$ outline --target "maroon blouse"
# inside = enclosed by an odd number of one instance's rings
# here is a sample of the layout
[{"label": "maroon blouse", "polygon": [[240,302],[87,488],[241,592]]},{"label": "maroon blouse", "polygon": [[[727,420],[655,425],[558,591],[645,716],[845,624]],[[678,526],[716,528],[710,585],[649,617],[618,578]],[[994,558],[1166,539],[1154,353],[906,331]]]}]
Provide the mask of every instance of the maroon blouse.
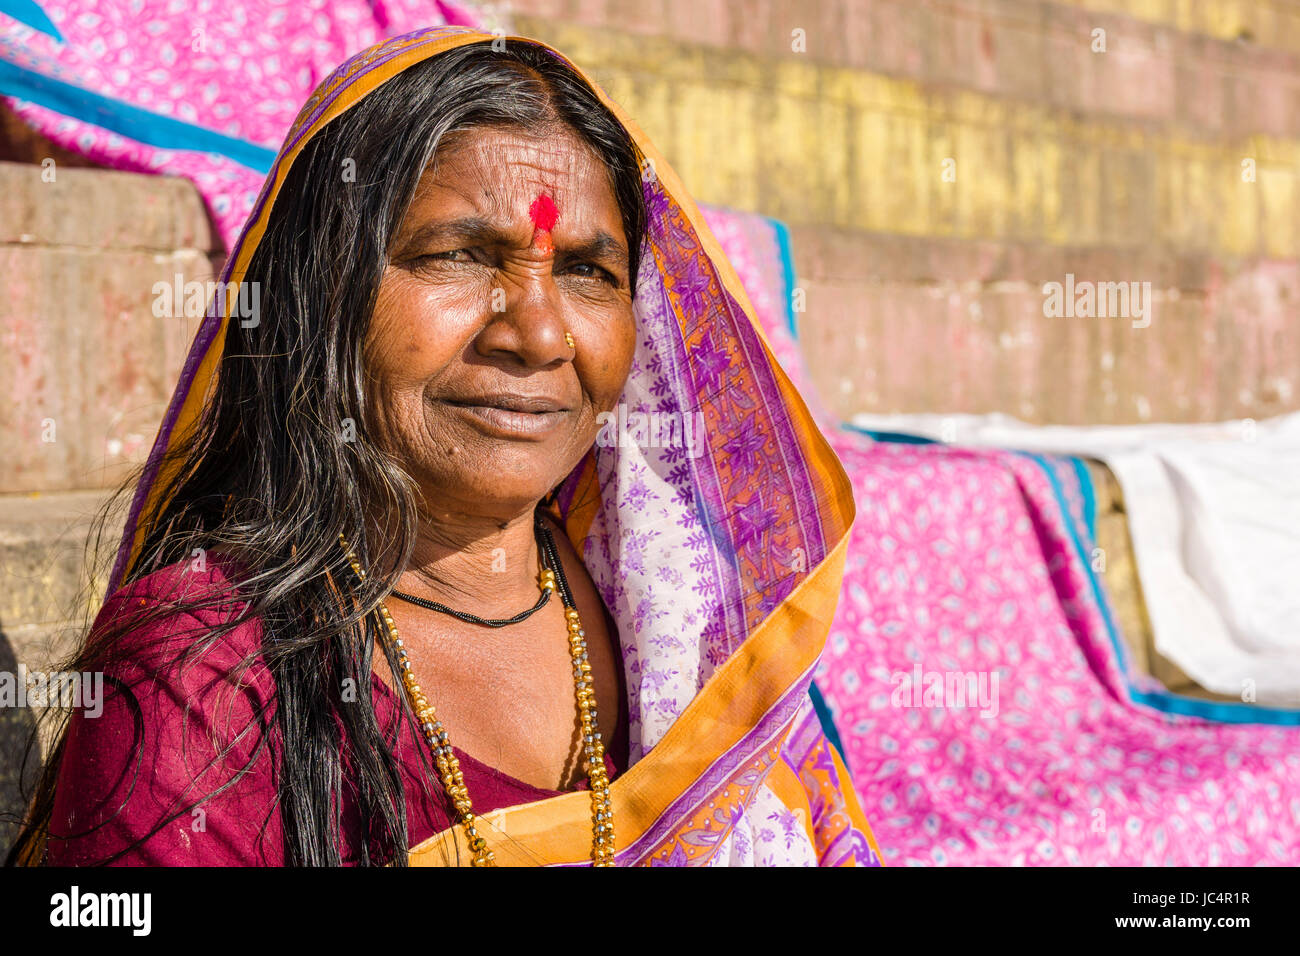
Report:
[{"label": "maroon blouse", "polygon": [[[103,712],[94,719],[74,712],[57,783],[45,864],[71,866],[98,863],[144,837],[142,844],[113,861],[118,865],[284,865],[285,855],[276,784],[276,764],[282,741],[273,708],[266,708],[267,744],[253,757],[265,733],[255,716],[273,699],[274,679],[259,657],[237,682],[228,679],[247,655],[261,647],[261,625],[249,620],[223,636],[199,658],[178,670],[174,658],[198,636],[234,616],[234,604],[169,618],[133,631],[124,641],[116,662],[105,670]],[[393,747],[407,799],[409,847],[453,824],[440,784],[431,782],[420,752],[432,767],[426,743],[401,716],[396,693],[376,678],[371,681],[376,720]],[[229,578],[218,558],[203,572],[191,571],[185,561],[164,568],[113,594],[93,624],[96,631],[130,609],[200,588],[228,586]],[[502,773],[457,749],[466,784],[478,813],[559,795]],[[365,828],[345,781],[341,812],[345,863],[357,862]],[[627,720],[605,756],[609,777],[614,778],[627,761]],[[251,761],[248,772],[220,793],[158,828],[164,819],[230,780]],[[129,687],[138,707],[114,686],[114,679]],[[138,719],[143,748],[133,746]],[[232,751],[218,762],[217,756],[233,742]]]}]

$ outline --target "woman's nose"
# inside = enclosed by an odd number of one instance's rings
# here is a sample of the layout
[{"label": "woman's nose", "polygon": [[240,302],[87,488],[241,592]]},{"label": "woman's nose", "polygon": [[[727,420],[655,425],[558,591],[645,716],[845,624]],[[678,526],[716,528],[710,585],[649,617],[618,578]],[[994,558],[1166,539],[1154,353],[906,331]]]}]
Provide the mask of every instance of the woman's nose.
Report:
[{"label": "woman's nose", "polygon": [[533,274],[525,280],[514,281],[498,286],[492,290],[487,321],[475,342],[476,351],[485,357],[510,355],[528,367],[541,367],[572,357],[573,351],[566,342],[562,299],[556,283],[550,274]]}]

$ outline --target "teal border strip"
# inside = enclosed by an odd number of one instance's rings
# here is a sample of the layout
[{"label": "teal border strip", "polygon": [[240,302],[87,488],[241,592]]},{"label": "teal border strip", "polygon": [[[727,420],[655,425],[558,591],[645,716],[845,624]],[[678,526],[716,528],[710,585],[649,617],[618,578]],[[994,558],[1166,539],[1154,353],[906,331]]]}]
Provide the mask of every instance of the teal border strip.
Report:
[{"label": "teal border strip", "polygon": [[0,0],[0,13],[6,14],[13,19],[51,37],[62,44],[66,42],[64,37],[40,6],[33,0]]},{"label": "teal border strip", "polygon": [[845,754],[845,750],[831,709],[814,681],[810,684],[809,693],[813,706],[822,728],[823,734],[838,753],[844,766],[848,769],[848,762]]},{"label": "teal border strip", "polygon": [[786,324],[793,338],[798,341],[797,317],[794,309],[793,294],[796,284],[796,276],[788,227],[782,221],[765,216],[773,229],[782,265],[785,294],[785,306]]},{"label": "teal border strip", "polygon": [[1090,473],[1084,460],[1076,457],[1067,458],[1074,470],[1079,482],[1083,499],[1084,517],[1089,537],[1094,545],[1097,539],[1097,525],[1096,496]]},{"label": "teal border strip", "polygon": [[179,120],[153,113],[123,102],[0,60],[0,94],[18,98],[157,148],[216,154],[265,175],[275,160],[277,151]]},{"label": "teal border strip", "polygon": [[849,422],[840,422],[840,429],[865,435],[879,441],[895,443],[923,445],[938,444],[941,442],[923,436],[905,433],[872,430],[855,425]]}]

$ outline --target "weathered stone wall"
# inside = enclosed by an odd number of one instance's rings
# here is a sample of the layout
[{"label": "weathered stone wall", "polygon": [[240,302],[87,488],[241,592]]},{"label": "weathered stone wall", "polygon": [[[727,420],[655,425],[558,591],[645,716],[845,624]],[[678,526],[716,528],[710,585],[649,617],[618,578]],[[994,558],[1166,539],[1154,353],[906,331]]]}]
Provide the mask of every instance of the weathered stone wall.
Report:
[{"label": "weathered stone wall", "polygon": [[[1300,8],[1280,1],[1144,0],[1043,3],[1026,0],[750,0],[735,3],[622,0],[514,0],[516,32],[549,40],[586,67],[650,134],[700,200],[765,212],[794,226],[794,255],[807,300],[801,319],[809,359],[825,400],[839,412],[1000,411],[1038,422],[1105,423],[1256,418],[1300,408],[1300,108]],[[1149,282],[1154,303],[1149,318],[1046,318],[1042,287],[1071,275],[1079,282]]]},{"label": "weathered stone wall", "polygon": [[0,390],[7,407],[0,426],[0,580],[0,627],[22,659],[45,656],[35,651],[72,612],[80,582],[70,562],[84,540],[88,517],[108,489],[123,481],[146,457],[199,319],[154,317],[154,283],[214,278],[222,255],[201,200],[187,181],[88,169],[56,168],[53,182],[44,181],[39,165],[0,162]]}]

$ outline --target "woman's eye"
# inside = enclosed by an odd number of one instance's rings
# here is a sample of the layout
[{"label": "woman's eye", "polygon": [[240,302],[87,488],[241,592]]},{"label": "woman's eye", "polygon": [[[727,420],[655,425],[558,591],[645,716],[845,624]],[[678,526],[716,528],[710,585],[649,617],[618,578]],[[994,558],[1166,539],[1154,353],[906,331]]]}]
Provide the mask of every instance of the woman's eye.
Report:
[{"label": "woman's eye", "polygon": [[607,270],[591,263],[578,263],[570,267],[570,271],[585,270],[579,274],[583,277],[594,278],[609,282],[611,284],[616,284],[615,277]]},{"label": "woman's eye", "polygon": [[433,271],[442,270],[445,265],[472,265],[479,261],[471,248],[456,249],[423,254],[417,256],[408,262],[409,268],[418,271]]}]

